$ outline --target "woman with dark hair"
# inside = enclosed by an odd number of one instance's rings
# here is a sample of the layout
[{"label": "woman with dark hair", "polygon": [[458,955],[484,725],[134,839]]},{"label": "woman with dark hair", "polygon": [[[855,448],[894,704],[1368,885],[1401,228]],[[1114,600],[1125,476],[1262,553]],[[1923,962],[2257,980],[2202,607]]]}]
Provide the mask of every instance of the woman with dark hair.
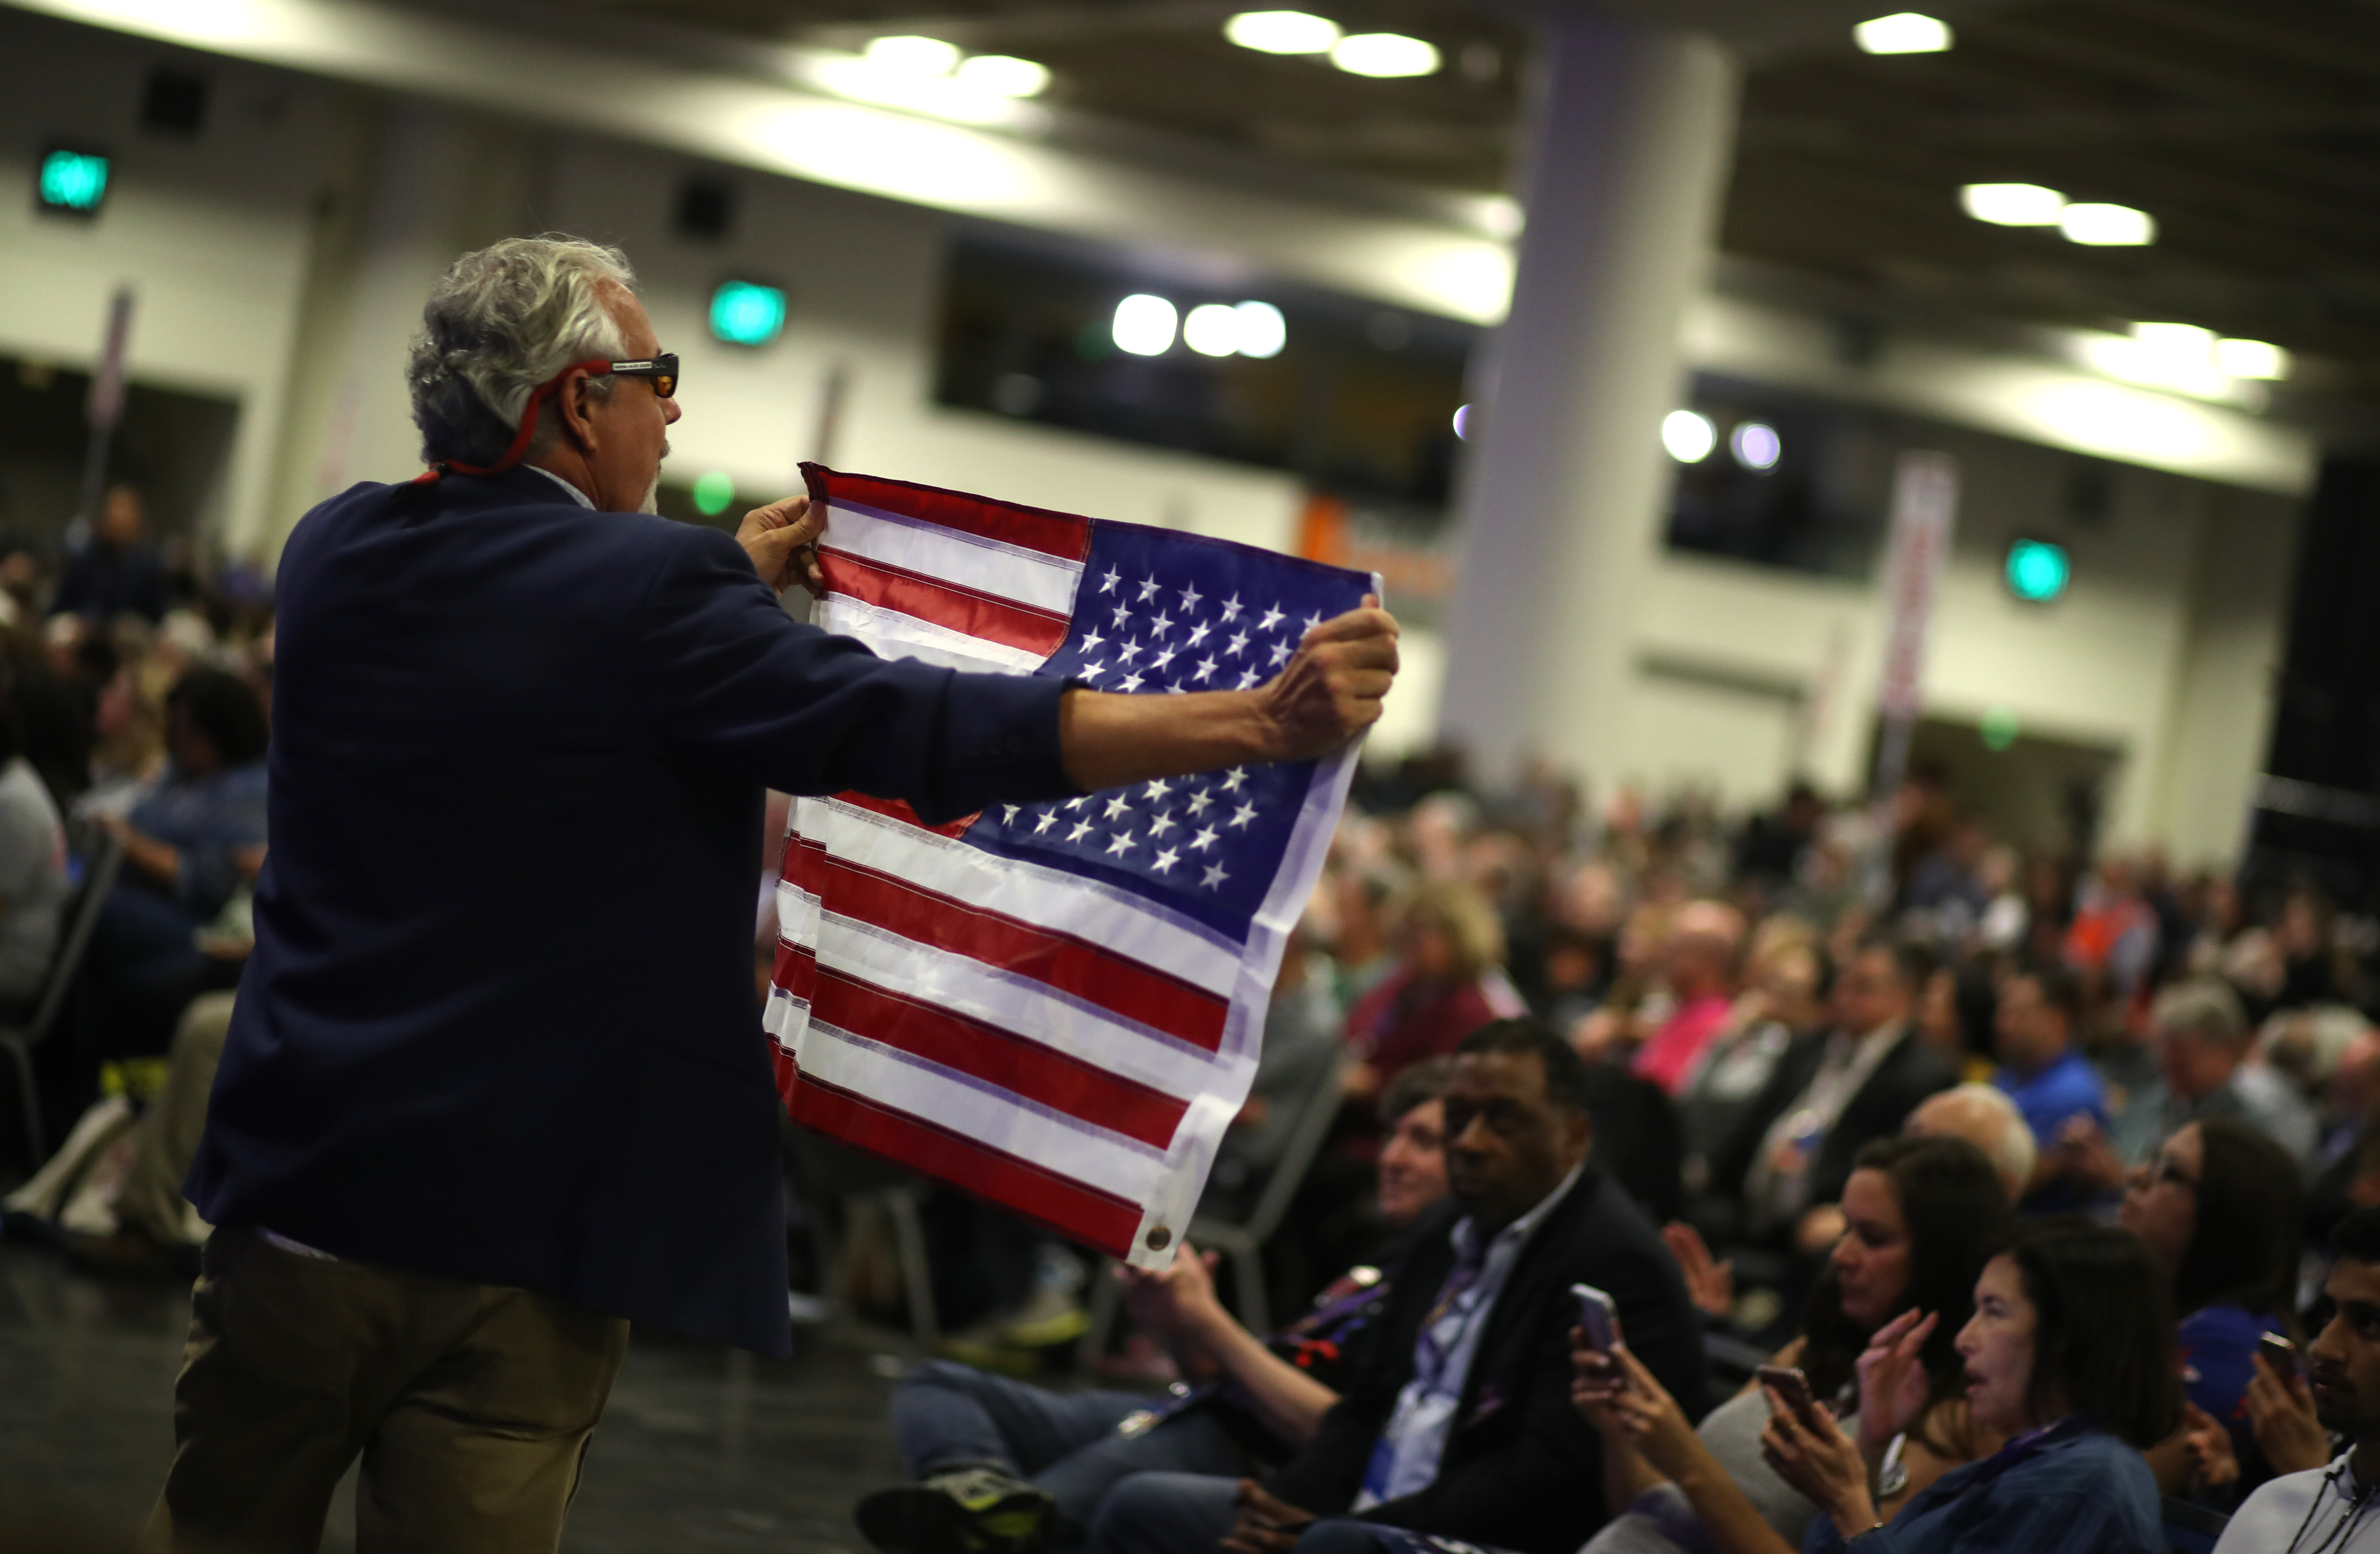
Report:
[{"label": "woman with dark hair", "polygon": [[[2290,1331],[2303,1215],[2301,1179],[2289,1153],[2262,1131],[2234,1117],[2203,1117],[2174,1131],[2152,1159],[2133,1170],[2118,1223],[2139,1235],[2168,1277],[2173,1308],[2180,1314],[2179,1346],[2189,1402],[2228,1428],[2245,1489],[2269,1475],[2242,1402],[2262,1334]],[[2192,1469],[2192,1454],[2178,1441],[2152,1452],[2151,1463],[2168,1493],[2180,1493]]]},{"label": "woman with dark hair", "polygon": [[[1998,1443],[1977,1439],[1967,1425],[1963,1367],[1953,1343],[1977,1275],[2010,1227],[2012,1210],[1997,1169],[1980,1149],[1963,1139],[1896,1137],[1870,1143],[1857,1157],[1841,1202],[1850,1224],[1813,1293],[1803,1331],[1775,1356],[1775,1364],[1801,1367],[1815,1397],[1834,1399],[1845,1414],[1857,1402],[1861,1443],[1891,1482],[1890,1506]],[[1589,1543],[1584,1554],[1664,1554],[1704,1548],[1723,1554],[1791,1554],[1812,1516],[1811,1507],[1765,1463],[1758,1445],[1769,1403],[1753,1388],[1717,1408],[1696,1428],[1623,1344],[1610,1361],[1583,1345],[1574,1354],[1577,1406],[1602,1433],[1607,1504],[1628,1508]],[[1918,1405],[1909,1418],[1885,1429],[1896,1408],[1865,1400],[1875,1384],[1913,1386]],[[1611,1385],[1615,1361],[1627,1385]]]},{"label": "woman with dark hair", "polygon": [[[1773,1415],[1761,1442],[1772,1464],[1822,1512],[1803,1539],[1804,1554],[1851,1548],[1862,1554],[2164,1554],[2158,1490],[2141,1452],[2176,1433],[2183,1407],[2172,1345],[2173,1325],[2163,1270],[2137,1235],[2077,1220],[2057,1220],[2033,1225],[1986,1265],[1974,1288],[1973,1315],[1957,1335],[1971,1413],[1977,1427],[2009,1438],[1991,1456],[1952,1470],[1916,1496],[1888,1524],[1879,1516],[1859,1446],[1821,1405],[1800,1416],[1770,1388]],[[1900,1417],[1915,1419],[1920,1403],[1902,1407]]]},{"label": "woman with dark hair", "polygon": [[183,1007],[200,990],[237,980],[237,966],[224,967],[193,944],[193,935],[212,923],[236,893],[261,870],[266,841],[266,719],[253,689],[237,675],[201,667],[186,673],[165,698],[165,738],[169,761],[163,776],[123,815],[100,814],[95,820],[125,850],[122,877],[103,907],[94,937],[88,977],[95,994],[97,1057],[163,1051]]}]

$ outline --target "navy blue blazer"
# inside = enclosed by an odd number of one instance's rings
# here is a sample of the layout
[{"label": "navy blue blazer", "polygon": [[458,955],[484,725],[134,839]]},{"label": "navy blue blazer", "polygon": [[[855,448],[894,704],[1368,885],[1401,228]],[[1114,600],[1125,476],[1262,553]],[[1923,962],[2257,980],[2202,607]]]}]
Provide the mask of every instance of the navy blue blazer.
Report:
[{"label": "navy blue blazer", "polygon": [[293,530],[280,565],[269,856],[257,896],[256,936],[188,1191],[210,1221],[259,1226],[335,1255],[549,1293],[594,1309],[781,1354],[790,1348],[777,1099],[754,992],[752,935],[764,785],[811,795],[850,789],[907,800],[930,819],[1075,793],[1058,759],[1059,679],[970,674],[884,659],[787,616],[731,537],[653,516],[589,512],[534,470],[491,480],[450,478],[431,488],[361,484],[315,508]]}]

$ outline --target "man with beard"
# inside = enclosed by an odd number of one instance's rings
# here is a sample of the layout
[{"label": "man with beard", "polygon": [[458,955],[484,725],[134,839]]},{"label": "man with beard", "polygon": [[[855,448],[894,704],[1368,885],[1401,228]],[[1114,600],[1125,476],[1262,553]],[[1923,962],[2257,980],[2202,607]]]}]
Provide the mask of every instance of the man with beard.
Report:
[{"label": "man with beard", "polygon": [[2370,1554],[2380,1549],[2380,1209],[2364,1209],[2344,1219],[2332,1239],[2335,1257],[2324,1292],[2331,1316],[2309,1348],[2311,1392],[2321,1426],[2348,1439],[2349,1448],[2329,1464],[2276,1477],[2255,1491],[2234,1515],[2216,1548],[2216,1554]]}]

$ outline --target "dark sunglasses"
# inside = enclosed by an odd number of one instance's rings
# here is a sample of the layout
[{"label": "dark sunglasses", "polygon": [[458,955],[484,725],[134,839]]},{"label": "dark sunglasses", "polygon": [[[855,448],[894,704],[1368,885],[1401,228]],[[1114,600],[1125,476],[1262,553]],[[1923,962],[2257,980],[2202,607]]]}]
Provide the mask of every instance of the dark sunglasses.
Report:
[{"label": "dark sunglasses", "polygon": [[582,364],[591,371],[607,372],[612,375],[647,378],[652,382],[656,396],[662,399],[673,399],[679,379],[679,358],[674,353],[665,353],[651,358]]}]

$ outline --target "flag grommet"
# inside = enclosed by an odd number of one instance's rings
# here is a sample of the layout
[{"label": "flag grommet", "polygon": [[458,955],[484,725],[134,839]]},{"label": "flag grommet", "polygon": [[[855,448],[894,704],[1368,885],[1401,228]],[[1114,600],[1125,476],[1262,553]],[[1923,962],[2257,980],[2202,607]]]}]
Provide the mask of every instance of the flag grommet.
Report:
[{"label": "flag grommet", "polygon": [[1171,1232],[1167,1228],[1161,1226],[1150,1230],[1145,1238],[1147,1246],[1153,1251],[1163,1250],[1172,1240]]}]

